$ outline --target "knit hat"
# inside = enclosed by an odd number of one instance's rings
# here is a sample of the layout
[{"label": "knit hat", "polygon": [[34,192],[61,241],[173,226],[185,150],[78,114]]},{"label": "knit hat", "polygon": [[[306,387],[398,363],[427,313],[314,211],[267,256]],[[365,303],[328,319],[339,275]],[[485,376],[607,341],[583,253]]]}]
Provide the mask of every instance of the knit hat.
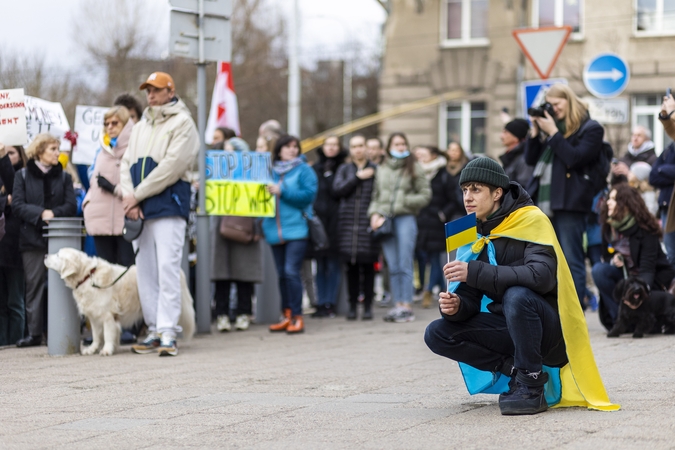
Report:
[{"label": "knit hat", "polygon": [[522,140],[526,137],[529,130],[529,123],[525,120],[520,118],[516,118],[505,125],[505,129],[516,137],[520,140]]},{"label": "knit hat", "polygon": [[502,188],[506,191],[509,187],[510,180],[501,166],[495,161],[488,157],[478,157],[467,164],[462,171],[460,177],[459,184],[462,185],[469,182],[475,182]]}]

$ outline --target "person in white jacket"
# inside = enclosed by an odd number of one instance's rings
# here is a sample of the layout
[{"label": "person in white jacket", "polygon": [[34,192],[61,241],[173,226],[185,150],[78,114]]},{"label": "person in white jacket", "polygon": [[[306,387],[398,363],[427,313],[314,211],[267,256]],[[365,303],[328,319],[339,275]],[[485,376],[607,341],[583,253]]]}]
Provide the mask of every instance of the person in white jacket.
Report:
[{"label": "person in white jacket", "polygon": [[181,308],[181,292],[180,271],[186,226],[190,208],[190,192],[189,173],[199,149],[199,139],[196,127],[186,106],[175,94],[175,85],[171,75],[156,71],[139,88],[146,91],[148,105],[143,114],[143,119],[133,128],[128,147],[121,164],[121,183],[124,194],[123,203],[126,216],[134,221],[140,217],[144,220],[143,230],[135,243],[138,250],[136,260],[138,289],[144,318],[149,330],[148,338],[131,348],[136,353],[149,353],[158,352],[160,356],[177,356],[176,336],[181,330],[178,324]]}]

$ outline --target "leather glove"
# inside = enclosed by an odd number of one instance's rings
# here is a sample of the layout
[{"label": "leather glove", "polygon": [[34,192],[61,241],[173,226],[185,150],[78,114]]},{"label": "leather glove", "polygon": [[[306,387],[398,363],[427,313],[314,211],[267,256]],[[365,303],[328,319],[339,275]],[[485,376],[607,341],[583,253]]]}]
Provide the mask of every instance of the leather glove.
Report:
[{"label": "leather glove", "polygon": [[104,190],[112,194],[114,194],[115,188],[116,186],[112,184],[112,183],[103,176],[99,175],[97,175],[97,182],[99,187]]}]

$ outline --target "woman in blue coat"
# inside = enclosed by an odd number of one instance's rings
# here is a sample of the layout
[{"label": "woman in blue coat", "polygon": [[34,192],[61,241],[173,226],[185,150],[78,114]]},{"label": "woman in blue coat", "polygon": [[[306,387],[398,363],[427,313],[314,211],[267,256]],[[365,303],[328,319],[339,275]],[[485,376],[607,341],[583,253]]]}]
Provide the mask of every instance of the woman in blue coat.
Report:
[{"label": "woman in blue coat", "polygon": [[299,138],[286,135],[278,139],[272,154],[274,184],[268,186],[268,191],[276,197],[276,217],[264,219],[262,225],[265,238],[272,248],[279,281],[279,288],[282,300],[283,318],[279,323],[270,326],[270,331],[277,332],[285,331],[290,334],[304,332],[302,312],[302,285],[300,273],[309,237],[308,225],[303,214],[312,214],[312,206],[318,187],[316,174],[301,154]]}]

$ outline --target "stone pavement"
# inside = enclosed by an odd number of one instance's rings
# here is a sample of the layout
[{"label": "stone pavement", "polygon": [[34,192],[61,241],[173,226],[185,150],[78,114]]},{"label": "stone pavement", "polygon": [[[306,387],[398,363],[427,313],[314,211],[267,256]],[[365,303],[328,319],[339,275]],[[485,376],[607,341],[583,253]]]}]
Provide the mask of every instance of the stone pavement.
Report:
[{"label": "stone pavement", "polygon": [[23,349],[6,347],[0,350],[0,448],[52,448],[85,449],[189,448],[330,449],[567,448],[582,449],[675,448],[675,375],[673,371],[675,336],[658,336],[635,340],[628,336],[612,340],[606,338],[595,313],[587,315],[597,362],[612,400],[624,408],[614,413],[591,411],[579,408],[554,410],[534,416],[501,417],[494,395],[468,396],[456,364],[430,353],[422,340],[425,326],[439,315],[437,311],[416,309],[417,321],[405,324],[383,323],[384,309],[377,309],[375,322],[348,322],[343,319],[307,319],[307,332],[297,336],[270,334],[264,326],[253,326],[249,331],[198,336],[190,342],[179,342],[180,355],[175,358],[131,354],[128,346],[112,357],[85,356],[49,357],[46,347]]}]

